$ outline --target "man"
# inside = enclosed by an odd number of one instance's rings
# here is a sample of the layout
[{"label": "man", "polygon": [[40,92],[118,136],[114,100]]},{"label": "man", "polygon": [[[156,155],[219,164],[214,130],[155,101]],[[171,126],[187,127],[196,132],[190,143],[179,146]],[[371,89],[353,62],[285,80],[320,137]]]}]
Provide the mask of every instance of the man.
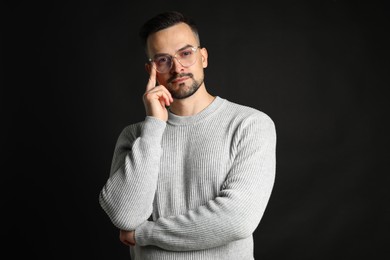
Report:
[{"label": "man", "polygon": [[253,258],[253,233],[261,220],[273,187],[275,175],[275,157],[276,135],[273,121],[266,114],[253,108],[233,103],[220,97],[209,94],[204,83],[204,70],[208,64],[208,51],[201,46],[197,28],[193,21],[177,12],[166,12],[156,16],[145,23],[140,32],[150,62],[145,65],[150,76],[143,97],[146,113],[146,120],[127,126],[120,135],[115,148],[110,175],[100,194],[99,200],[102,207],[116,227],[120,228],[120,240],[130,247],[131,259],[211,259],[245,260]]}]

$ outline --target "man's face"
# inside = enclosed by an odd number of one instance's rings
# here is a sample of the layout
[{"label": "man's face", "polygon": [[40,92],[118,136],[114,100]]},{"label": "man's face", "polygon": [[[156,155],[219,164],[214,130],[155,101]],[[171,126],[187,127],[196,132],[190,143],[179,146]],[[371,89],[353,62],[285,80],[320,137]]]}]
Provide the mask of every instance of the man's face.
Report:
[{"label": "man's face", "polygon": [[[207,52],[205,48],[199,49],[194,53],[195,57],[195,62],[193,65],[185,67],[175,58],[172,59],[172,67],[167,73],[161,73],[157,72],[157,80],[160,84],[165,86],[171,93],[174,99],[182,99],[190,96],[193,94],[203,85],[204,75],[203,69],[207,67]],[[180,50],[188,46],[198,47],[199,43],[196,37],[189,26],[183,22],[150,35],[147,41],[147,50],[148,56],[152,58],[159,55],[167,54],[173,57]]]}]

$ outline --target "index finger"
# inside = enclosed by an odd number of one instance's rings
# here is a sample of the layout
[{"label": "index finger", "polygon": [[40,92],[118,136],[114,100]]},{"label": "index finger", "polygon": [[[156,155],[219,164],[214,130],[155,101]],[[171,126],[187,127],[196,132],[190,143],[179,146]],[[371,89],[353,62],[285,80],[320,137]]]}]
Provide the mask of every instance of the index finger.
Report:
[{"label": "index finger", "polygon": [[152,89],[156,86],[156,69],[155,64],[153,61],[150,66],[151,66],[149,75],[149,79],[147,84],[146,87],[146,91],[148,91]]}]

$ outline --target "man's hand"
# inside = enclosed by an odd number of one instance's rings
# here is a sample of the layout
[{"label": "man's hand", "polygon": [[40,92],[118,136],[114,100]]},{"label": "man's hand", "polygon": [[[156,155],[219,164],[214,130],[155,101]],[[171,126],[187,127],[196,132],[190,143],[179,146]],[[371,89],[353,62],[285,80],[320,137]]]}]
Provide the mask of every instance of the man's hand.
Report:
[{"label": "man's hand", "polygon": [[135,246],[135,231],[130,231],[120,230],[120,241],[126,245],[129,246]]},{"label": "man's hand", "polygon": [[173,99],[169,91],[164,87],[166,86],[160,85],[156,86],[156,72],[155,65],[153,62],[150,68],[150,75],[149,80],[146,86],[146,91],[143,96],[143,100],[146,112],[146,115],[155,117],[161,120],[166,121],[168,120],[168,112],[165,106],[169,106]]}]

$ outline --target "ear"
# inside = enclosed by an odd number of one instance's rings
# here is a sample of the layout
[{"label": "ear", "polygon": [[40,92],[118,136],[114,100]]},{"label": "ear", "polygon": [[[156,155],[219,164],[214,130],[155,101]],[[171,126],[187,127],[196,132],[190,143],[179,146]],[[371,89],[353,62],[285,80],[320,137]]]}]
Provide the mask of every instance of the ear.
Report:
[{"label": "ear", "polygon": [[203,68],[207,68],[208,64],[208,53],[206,48],[201,48],[200,51],[201,51],[202,61]]}]

